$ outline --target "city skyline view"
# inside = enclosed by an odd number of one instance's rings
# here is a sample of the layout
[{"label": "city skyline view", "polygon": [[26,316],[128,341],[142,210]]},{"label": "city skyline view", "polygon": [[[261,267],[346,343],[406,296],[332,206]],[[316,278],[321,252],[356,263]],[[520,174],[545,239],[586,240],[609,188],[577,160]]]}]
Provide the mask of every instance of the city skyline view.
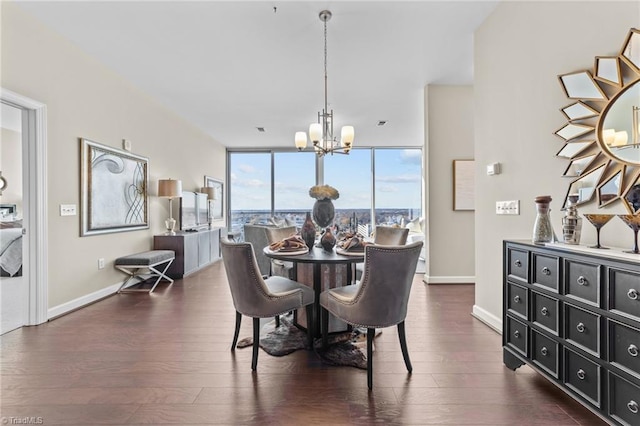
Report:
[{"label": "city skyline view", "polygon": [[[324,183],[332,186],[340,192],[340,197],[334,203],[336,210],[349,210],[360,209],[371,210],[373,202],[372,197],[372,183],[376,210],[382,209],[420,210],[422,203],[422,151],[418,148],[397,149],[381,148],[353,149],[349,155],[327,155],[321,160],[324,164]],[[232,217],[239,212],[248,211],[271,211],[271,201],[272,193],[271,152],[232,152],[229,157],[230,179],[230,192],[229,203]],[[274,152],[273,157],[273,211],[290,210],[310,210],[315,200],[308,195],[309,190],[315,183],[316,154],[312,152]]]}]

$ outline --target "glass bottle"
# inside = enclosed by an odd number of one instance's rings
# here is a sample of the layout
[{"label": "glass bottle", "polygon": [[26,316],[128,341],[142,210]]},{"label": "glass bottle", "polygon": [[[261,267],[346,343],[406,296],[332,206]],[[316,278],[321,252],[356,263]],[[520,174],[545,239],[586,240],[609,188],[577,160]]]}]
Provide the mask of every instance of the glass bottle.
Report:
[{"label": "glass bottle", "polygon": [[562,220],[563,234],[563,239],[566,244],[579,245],[581,235],[582,219],[578,214],[576,206],[570,205],[566,208],[565,215]]},{"label": "glass bottle", "polygon": [[549,205],[552,200],[551,196],[539,196],[535,198],[537,213],[534,225],[533,232],[533,237],[532,239],[533,243],[546,243],[554,241],[554,232],[551,223],[549,212]]}]

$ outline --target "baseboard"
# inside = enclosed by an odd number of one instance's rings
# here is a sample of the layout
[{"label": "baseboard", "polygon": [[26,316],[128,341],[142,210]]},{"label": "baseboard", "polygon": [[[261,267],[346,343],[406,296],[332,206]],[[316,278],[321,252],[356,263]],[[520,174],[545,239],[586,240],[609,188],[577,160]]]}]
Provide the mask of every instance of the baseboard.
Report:
[{"label": "baseboard", "polygon": [[425,274],[424,279],[423,277],[423,282],[427,284],[475,284],[475,276],[429,276]]},{"label": "baseboard", "polygon": [[95,302],[116,293],[122,283],[120,282],[97,291],[48,309],[47,316],[48,320],[67,314],[73,311]]},{"label": "baseboard", "polygon": [[500,334],[502,334],[502,320],[477,305],[473,305],[472,316],[484,323],[488,326],[493,329]]}]

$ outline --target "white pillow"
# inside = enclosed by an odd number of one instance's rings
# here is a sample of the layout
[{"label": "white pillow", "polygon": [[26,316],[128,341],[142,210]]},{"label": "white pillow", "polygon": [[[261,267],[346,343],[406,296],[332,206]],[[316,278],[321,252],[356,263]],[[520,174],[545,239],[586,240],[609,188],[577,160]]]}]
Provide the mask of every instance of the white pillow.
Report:
[{"label": "white pillow", "polygon": [[282,227],[286,226],[286,222],[284,218],[276,217],[275,216],[270,218],[270,221],[274,226],[278,227]]},{"label": "white pillow", "polygon": [[408,223],[406,227],[408,228],[410,232],[422,233],[423,231],[421,225],[421,218],[417,218],[413,220],[412,220]]}]

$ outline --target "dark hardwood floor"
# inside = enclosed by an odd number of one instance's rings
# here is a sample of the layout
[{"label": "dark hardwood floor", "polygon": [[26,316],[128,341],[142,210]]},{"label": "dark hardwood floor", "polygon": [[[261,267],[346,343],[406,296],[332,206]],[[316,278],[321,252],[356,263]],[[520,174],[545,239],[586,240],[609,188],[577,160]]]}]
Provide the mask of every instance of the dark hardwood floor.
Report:
[{"label": "dark hardwood floor", "polygon": [[[599,425],[604,423],[527,366],[512,372],[502,365],[501,336],[471,316],[475,290],[472,285],[426,286],[418,274],[414,281],[406,323],[408,347],[414,369],[412,376],[406,372],[395,328],[386,328],[376,340],[373,393],[367,390],[366,371],[353,368],[322,365],[313,352],[299,351],[284,357],[272,357],[261,350],[256,374],[251,372],[251,348],[230,351],[235,316],[222,262],[169,286],[160,283],[154,294],[134,293],[116,295],[48,323],[11,332],[1,336],[1,413],[7,424],[29,417],[40,417],[44,425],[219,424],[373,424],[510,425]],[[251,336],[251,320],[244,317],[241,337]]]}]

